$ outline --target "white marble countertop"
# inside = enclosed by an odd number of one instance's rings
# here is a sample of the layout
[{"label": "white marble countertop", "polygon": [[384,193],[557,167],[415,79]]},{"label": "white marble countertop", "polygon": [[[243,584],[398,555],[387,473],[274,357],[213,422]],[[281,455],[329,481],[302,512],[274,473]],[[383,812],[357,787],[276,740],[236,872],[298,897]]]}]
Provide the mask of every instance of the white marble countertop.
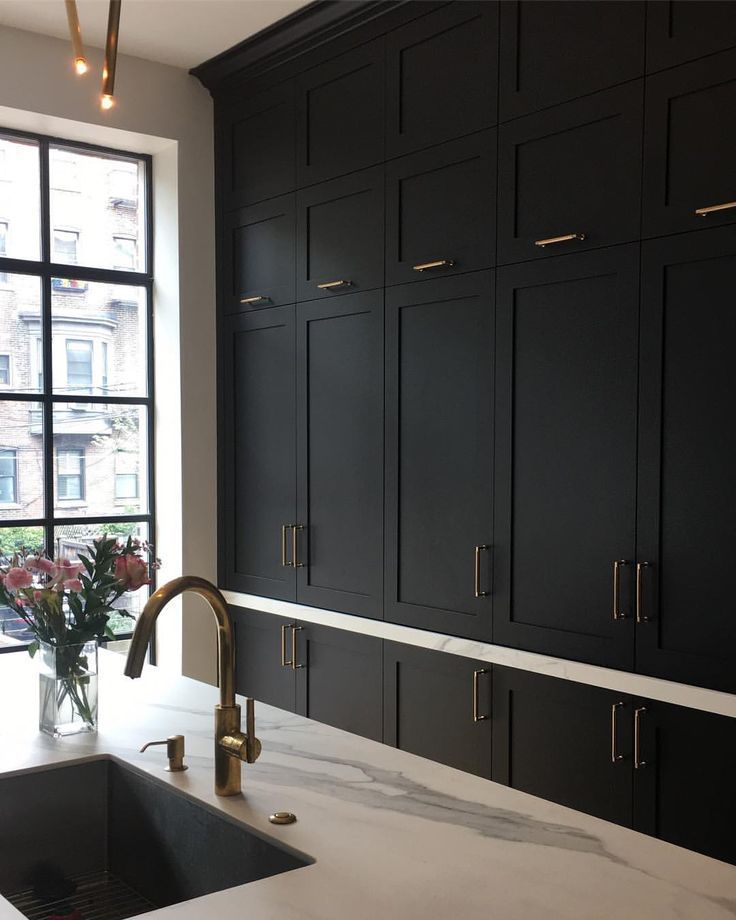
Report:
[{"label": "white marble countertop", "polygon": [[[203,920],[236,915],[259,920],[377,920],[426,920],[430,918],[473,920],[576,920],[656,920],[661,917],[712,920],[736,916],[736,868],[576,812],[265,705],[257,706],[257,729],[264,751],[257,764],[244,767],[244,797],[219,799],[213,793],[213,709],[218,691],[190,679],[170,677],[148,666],[141,681],[122,678],[122,658],[106,652],[102,657],[100,733],[55,740],[37,733],[37,675],[26,654],[0,655],[0,774],[60,761],[109,754],[132,764],[204,802],[315,858],[315,864],[147,914],[148,920]],[[186,734],[188,773],[164,773],[165,748],[138,753],[141,743],[172,733]],[[283,828],[270,825],[266,816],[281,809],[296,812],[299,822]],[[0,898],[0,920],[17,920],[22,915]]]}]

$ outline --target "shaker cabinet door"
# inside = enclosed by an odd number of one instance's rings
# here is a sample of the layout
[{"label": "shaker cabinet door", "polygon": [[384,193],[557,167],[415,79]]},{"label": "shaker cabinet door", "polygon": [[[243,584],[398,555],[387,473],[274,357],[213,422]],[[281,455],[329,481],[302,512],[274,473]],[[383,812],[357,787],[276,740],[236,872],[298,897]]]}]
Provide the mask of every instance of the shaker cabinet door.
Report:
[{"label": "shaker cabinet door", "polygon": [[736,3],[732,0],[656,0],[649,0],[647,12],[647,72],[657,71],[736,46]]},{"label": "shaker cabinet door", "polygon": [[296,711],[296,689],[295,672],[288,658],[294,623],[287,618],[231,606],[235,628],[236,646],[236,690],[238,694],[251,697],[260,702],[290,711]]}]

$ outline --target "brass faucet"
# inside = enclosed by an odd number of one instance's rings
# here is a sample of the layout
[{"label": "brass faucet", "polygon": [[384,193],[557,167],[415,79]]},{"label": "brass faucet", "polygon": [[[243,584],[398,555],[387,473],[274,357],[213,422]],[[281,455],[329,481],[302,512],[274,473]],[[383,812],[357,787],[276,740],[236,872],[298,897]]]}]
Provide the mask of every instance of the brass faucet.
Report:
[{"label": "brass faucet", "polygon": [[166,605],[175,597],[189,591],[196,593],[207,601],[218,623],[218,666],[220,690],[220,703],[215,708],[215,794],[223,796],[238,795],[241,791],[241,760],[252,764],[261,753],[261,744],[255,735],[254,700],[246,699],[246,733],[241,732],[241,707],[235,703],[234,653],[233,624],[225,599],[216,586],[201,577],[185,576],[174,579],[161,587],[150,597],[138,619],[127,658],[124,674],[132,678],[140,677],[156,619]]}]

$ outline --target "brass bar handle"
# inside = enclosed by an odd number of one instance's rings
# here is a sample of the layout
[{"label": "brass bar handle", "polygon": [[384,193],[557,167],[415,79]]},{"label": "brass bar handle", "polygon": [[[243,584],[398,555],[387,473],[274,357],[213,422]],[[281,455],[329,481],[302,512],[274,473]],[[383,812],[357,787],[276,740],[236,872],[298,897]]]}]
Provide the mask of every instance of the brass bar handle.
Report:
[{"label": "brass bar handle", "polygon": [[304,529],[303,525],[298,524],[290,525],[292,529],[292,560],[291,564],[295,567],[304,567],[304,563],[299,562],[298,549],[298,532]]},{"label": "brass bar handle", "polygon": [[352,281],[348,280],[336,280],[331,282],[321,283],[317,284],[318,289],[323,290],[331,290],[336,289],[342,287],[348,287],[352,285]]},{"label": "brass bar handle", "polygon": [[280,631],[281,668],[292,667],[292,660],[286,658],[286,633],[287,629],[292,628],[294,624],[281,624]]},{"label": "brass bar handle", "polygon": [[629,561],[622,559],[613,561],[613,600],[612,617],[615,622],[626,618],[626,613],[621,611],[620,606],[620,571],[623,566],[629,565]]},{"label": "brass bar handle", "polygon": [[481,544],[474,547],[474,596],[477,598],[489,596],[489,592],[481,590],[481,564],[480,557],[481,551],[486,551],[490,550],[490,546],[485,544]]},{"label": "brass bar handle", "polygon": [[303,668],[304,664],[297,663],[297,640],[296,633],[304,628],[293,623],[290,627],[291,631],[292,649],[291,667],[293,671]]},{"label": "brass bar handle", "polygon": [[294,527],[296,525],[290,524],[283,524],[281,530],[281,563],[283,567],[293,567],[294,563],[293,560],[287,560],[287,533],[289,529]]},{"label": "brass bar handle", "polygon": [[271,302],[270,297],[262,295],[256,295],[240,299],[240,304],[245,305],[250,305],[259,303],[264,302]]},{"label": "brass bar handle", "polygon": [[619,709],[623,708],[625,704],[622,702],[618,702],[611,705],[611,762],[615,764],[623,760],[625,755],[618,753],[617,748],[617,731],[618,713]]},{"label": "brass bar handle", "polygon": [[479,679],[480,675],[490,673],[488,669],[477,669],[473,671],[472,692],[472,706],[473,722],[475,723],[489,719],[488,715],[481,715],[479,712]]},{"label": "brass bar handle", "polygon": [[419,272],[438,268],[449,267],[453,267],[455,264],[454,260],[448,259],[442,259],[413,265],[413,270]]},{"label": "brass bar handle", "polygon": [[643,574],[645,569],[650,567],[652,563],[646,562],[638,562],[636,568],[636,622],[639,624],[650,621],[650,617],[644,613],[643,604]]},{"label": "brass bar handle", "polygon": [[637,707],[634,711],[634,769],[640,769],[646,766],[647,762],[641,759],[641,718],[643,714],[647,712],[646,707]]},{"label": "brass bar handle", "polygon": [[548,245],[577,240],[578,241],[582,241],[586,239],[585,234],[581,233],[572,233],[554,237],[535,240],[534,245],[538,247],[543,248]]},{"label": "brass bar handle", "polygon": [[736,208],[736,200],[728,202],[696,209],[694,213],[699,216],[705,217],[709,214],[717,212]]}]

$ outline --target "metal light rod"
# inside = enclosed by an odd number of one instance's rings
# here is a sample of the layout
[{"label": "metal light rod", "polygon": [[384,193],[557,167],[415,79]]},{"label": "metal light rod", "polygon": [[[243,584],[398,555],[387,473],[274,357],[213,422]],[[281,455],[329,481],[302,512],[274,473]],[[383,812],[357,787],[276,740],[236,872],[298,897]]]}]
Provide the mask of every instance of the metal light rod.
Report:
[{"label": "metal light rod", "polygon": [[65,4],[69,29],[74,55],[74,67],[78,75],[82,75],[86,73],[88,69],[88,64],[84,52],[81,34],[81,30],[76,3],[76,0],[65,0]]},{"label": "metal light rod", "polygon": [[110,0],[104,64],[101,103],[102,109],[110,109],[114,104],[114,88],[118,41],[121,6],[121,0]]}]

